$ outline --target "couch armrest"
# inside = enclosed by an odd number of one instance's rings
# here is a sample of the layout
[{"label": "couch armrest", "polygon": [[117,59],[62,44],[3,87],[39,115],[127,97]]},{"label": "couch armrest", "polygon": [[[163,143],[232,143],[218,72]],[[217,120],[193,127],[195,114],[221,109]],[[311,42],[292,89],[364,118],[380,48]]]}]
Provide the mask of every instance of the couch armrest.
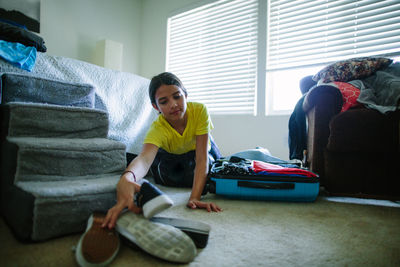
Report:
[{"label": "couch armrest", "polygon": [[299,83],[300,89],[303,95],[307,93],[311,88],[317,84],[312,78],[314,76],[310,75],[302,78]]},{"label": "couch armrest", "polygon": [[343,105],[342,94],[336,87],[324,85],[315,87],[308,92],[304,100],[303,109],[306,114],[308,123],[307,144],[307,164],[313,172],[315,172],[320,175],[320,179],[322,186],[324,183],[324,151],[327,145],[330,132],[329,128],[329,124],[333,116],[339,113]]},{"label": "couch armrest", "polygon": [[322,106],[328,106],[335,114],[339,113],[341,109],[343,104],[343,100],[342,95],[339,89],[333,86],[325,85],[317,86],[310,90],[305,98],[303,105],[303,109],[306,113],[317,105]]}]

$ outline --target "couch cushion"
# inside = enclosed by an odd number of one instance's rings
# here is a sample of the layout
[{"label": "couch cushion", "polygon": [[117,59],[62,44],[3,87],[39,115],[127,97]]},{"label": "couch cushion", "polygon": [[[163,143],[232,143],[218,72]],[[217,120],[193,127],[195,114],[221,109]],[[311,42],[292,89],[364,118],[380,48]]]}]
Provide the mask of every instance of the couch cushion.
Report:
[{"label": "couch cushion", "polygon": [[354,58],[346,60],[336,62],[332,64],[327,66],[311,78],[315,81],[329,82],[334,81],[342,81],[344,82],[362,78],[369,76],[374,73],[378,70],[388,67],[393,61],[392,59],[380,57],[364,57],[360,58]]},{"label": "couch cushion", "polygon": [[324,154],[325,162],[325,168],[324,185],[326,190],[333,195],[350,195],[356,197],[360,197],[392,199],[399,199],[400,195],[400,181],[394,167],[398,164],[399,158],[398,153],[375,153],[375,151],[365,152],[361,153],[357,152],[335,152],[326,150]]},{"label": "couch cushion", "polygon": [[361,151],[372,152],[370,151],[383,152],[392,151],[396,149],[398,150],[399,134],[398,123],[399,125],[399,113],[393,113],[388,115],[384,115],[374,110],[363,108],[359,109],[353,109],[340,113],[331,120],[330,125],[330,134],[327,147],[329,151],[344,152],[350,152]]}]

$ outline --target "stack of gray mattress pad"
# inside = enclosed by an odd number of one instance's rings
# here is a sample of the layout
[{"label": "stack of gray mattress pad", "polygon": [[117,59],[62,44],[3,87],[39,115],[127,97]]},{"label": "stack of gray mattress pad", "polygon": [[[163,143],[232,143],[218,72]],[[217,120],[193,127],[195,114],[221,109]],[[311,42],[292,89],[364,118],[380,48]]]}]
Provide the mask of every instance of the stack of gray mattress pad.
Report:
[{"label": "stack of gray mattress pad", "polygon": [[95,89],[90,85],[64,82],[27,75],[8,73],[3,73],[1,77],[0,134],[1,139],[0,170],[0,186],[1,210],[4,218],[18,239],[38,241],[84,231],[89,215],[95,211],[105,211],[115,204],[115,188],[120,174],[126,167],[125,144],[107,138],[109,124],[107,111],[95,109]]}]

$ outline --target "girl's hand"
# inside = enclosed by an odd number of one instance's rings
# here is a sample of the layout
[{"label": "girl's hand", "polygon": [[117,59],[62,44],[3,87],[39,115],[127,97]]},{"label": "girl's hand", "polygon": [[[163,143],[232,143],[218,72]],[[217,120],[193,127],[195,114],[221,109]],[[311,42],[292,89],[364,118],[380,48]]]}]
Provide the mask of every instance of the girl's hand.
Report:
[{"label": "girl's hand", "polygon": [[109,209],[103,222],[102,227],[107,227],[110,229],[114,227],[119,216],[123,209],[127,207],[130,210],[136,213],[141,213],[142,209],[136,206],[134,202],[134,195],[138,186],[139,185],[129,182],[126,177],[122,176],[119,181],[117,185],[117,203],[113,207]]},{"label": "girl's hand", "polygon": [[187,208],[188,207],[192,209],[205,209],[209,212],[213,211],[216,212],[221,212],[222,210],[217,204],[210,202],[205,202],[195,199],[190,199],[187,204]]}]

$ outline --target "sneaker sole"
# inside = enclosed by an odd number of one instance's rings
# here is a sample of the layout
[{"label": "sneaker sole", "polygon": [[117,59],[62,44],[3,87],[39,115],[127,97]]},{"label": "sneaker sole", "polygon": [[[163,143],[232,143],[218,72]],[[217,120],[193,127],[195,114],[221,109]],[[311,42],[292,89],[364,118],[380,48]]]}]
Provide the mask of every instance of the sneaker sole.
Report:
[{"label": "sneaker sole", "polygon": [[75,254],[77,263],[83,267],[93,267],[108,266],[113,260],[116,256],[119,250],[120,244],[118,233],[113,230],[106,229],[101,227],[102,222],[104,219],[105,215],[96,213],[89,217],[87,227],[85,232],[80,239],[77,246]]},{"label": "sneaker sole", "polygon": [[173,205],[173,202],[167,195],[163,194],[152,199],[144,204],[142,208],[144,217],[148,219],[161,212],[167,209]]},{"label": "sneaker sole", "polygon": [[173,226],[179,229],[188,235],[193,241],[197,248],[205,248],[208,242],[209,233],[211,229],[211,226],[207,224],[202,222],[176,218],[160,217],[154,217],[150,219],[153,222],[160,223]]},{"label": "sneaker sole", "polygon": [[196,248],[190,237],[180,230],[172,226],[153,222],[150,221],[141,216],[128,211],[121,215],[117,221],[116,230],[127,239],[135,244],[146,252],[152,255],[165,260],[173,262],[186,263],[191,262],[196,255]]}]

